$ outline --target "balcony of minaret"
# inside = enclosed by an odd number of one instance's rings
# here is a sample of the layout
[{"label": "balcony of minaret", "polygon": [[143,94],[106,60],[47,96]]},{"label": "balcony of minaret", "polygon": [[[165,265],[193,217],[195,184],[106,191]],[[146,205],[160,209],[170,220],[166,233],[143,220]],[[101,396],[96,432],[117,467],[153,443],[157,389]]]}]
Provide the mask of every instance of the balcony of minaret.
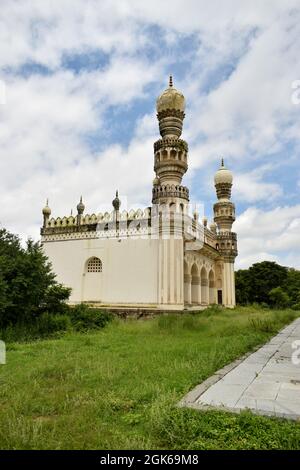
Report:
[{"label": "balcony of minaret", "polygon": [[188,166],[187,162],[188,146],[184,140],[173,138],[168,138],[164,139],[161,139],[155,142],[154,146],[155,158],[154,170],[160,179],[161,184],[180,184],[183,176],[187,170]]},{"label": "balcony of minaret", "polygon": [[237,246],[237,236],[235,232],[225,232],[223,233],[219,233],[217,237],[216,249],[218,250],[223,258],[226,258],[231,261],[236,257],[238,253]]},{"label": "balcony of minaret", "polygon": [[231,230],[232,225],[235,220],[235,208],[234,204],[230,201],[220,201],[216,203],[215,203],[213,208],[214,210],[214,220],[215,222],[218,226],[220,232],[230,232]]},{"label": "balcony of minaret", "polygon": [[152,203],[155,204],[161,203],[160,204],[176,202],[178,200],[184,200],[186,204],[189,200],[189,191],[187,187],[179,185],[169,184],[161,184],[163,185],[154,186],[152,190]]}]

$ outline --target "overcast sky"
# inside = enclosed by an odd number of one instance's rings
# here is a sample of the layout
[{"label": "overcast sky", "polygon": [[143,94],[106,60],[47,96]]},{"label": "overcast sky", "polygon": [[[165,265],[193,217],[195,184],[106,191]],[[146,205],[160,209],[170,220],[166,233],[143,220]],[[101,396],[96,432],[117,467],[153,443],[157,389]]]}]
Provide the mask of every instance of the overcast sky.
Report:
[{"label": "overcast sky", "polygon": [[[234,173],[233,199],[236,204],[238,217],[234,225],[239,241],[238,267],[246,267],[257,261],[268,259],[300,268],[299,236],[300,230],[300,171],[299,167],[300,127],[300,95],[292,86],[300,77],[300,0],[150,0],[1,0],[0,17],[0,79],[5,85],[5,102],[0,105],[0,175],[1,225],[25,238],[30,236],[38,240],[42,217],[41,211],[47,197],[54,216],[69,215],[75,208],[82,193],[87,213],[97,212],[113,199],[117,187],[130,207],[144,207],[150,204],[153,174],[153,142],[159,138],[155,109],[156,96],[167,86],[169,73],[173,73],[174,85],[184,93],[187,103],[183,137],[189,144],[189,169],[183,183],[189,186],[192,200],[203,201],[206,215],[211,218],[215,196],[213,177],[223,155],[226,164]],[[0,98],[3,102],[3,86]]]}]

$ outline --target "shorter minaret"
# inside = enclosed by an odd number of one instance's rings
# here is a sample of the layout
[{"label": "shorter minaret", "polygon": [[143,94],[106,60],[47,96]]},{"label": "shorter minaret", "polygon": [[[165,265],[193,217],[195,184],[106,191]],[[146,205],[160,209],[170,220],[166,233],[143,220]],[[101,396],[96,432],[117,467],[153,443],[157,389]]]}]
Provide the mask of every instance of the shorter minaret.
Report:
[{"label": "shorter minaret", "polygon": [[51,210],[48,204],[49,204],[48,200],[47,198],[46,205],[43,209],[42,214],[43,212],[43,227],[46,228],[48,222],[51,214]]},{"label": "shorter minaret", "polygon": [[231,193],[233,178],[232,173],[225,167],[223,158],[222,157],[220,169],[215,173],[214,181],[218,200],[214,205],[214,221],[216,224],[218,229],[217,240],[217,248],[224,262],[222,296],[222,301],[225,306],[230,307],[235,306],[235,292],[234,269],[234,262],[237,255],[237,238],[236,233],[232,232],[232,225],[235,219],[235,206],[231,199]]},{"label": "shorter minaret", "polygon": [[82,217],[85,207],[82,201],[82,195],[80,198],[80,201],[77,206],[77,213],[78,211],[77,220],[77,225],[80,225],[81,223]]},{"label": "shorter minaret", "polygon": [[222,233],[231,232],[232,225],[235,219],[235,207],[231,200],[231,191],[233,179],[232,173],[224,166],[224,160],[222,157],[220,169],[216,173],[214,179],[218,202],[214,204],[214,220],[218,227],[221,234]]}]

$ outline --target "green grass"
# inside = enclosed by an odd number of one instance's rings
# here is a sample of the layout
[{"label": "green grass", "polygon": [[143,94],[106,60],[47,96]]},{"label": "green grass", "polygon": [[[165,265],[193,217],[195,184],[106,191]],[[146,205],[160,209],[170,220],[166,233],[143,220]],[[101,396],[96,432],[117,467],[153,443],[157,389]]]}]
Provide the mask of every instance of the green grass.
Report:
[{"label": "green grass", "polygon": [[241,308],[232,310],[212,309],[196,314],[162,316],[145,320],[115,320],[101,331],[85,333],[66,333],[62,338],[25,343],[13,343],[8,345],[7,364],[0,367],[0,449],[243,449],[300,448],[300,424],[279,419],[255,416],[248,412],[239,415],[213,411],[201,412],[189,409],[178,408],[176,404],[188,391],[208,377],[216,370],[267,340],[283,326],[297,317],[297,312],[260,310],[253,308]]}]

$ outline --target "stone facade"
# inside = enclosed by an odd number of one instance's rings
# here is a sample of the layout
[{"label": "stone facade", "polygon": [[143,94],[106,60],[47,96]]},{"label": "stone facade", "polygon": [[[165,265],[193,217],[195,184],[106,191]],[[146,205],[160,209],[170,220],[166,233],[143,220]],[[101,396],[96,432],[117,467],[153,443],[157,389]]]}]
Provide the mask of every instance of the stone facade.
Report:
[{"label": "stone facade", "polygon": [[200,222],[197,212],[189,213],[189,189],[182,185],[182,179],[188,168],[188,144],[180,138],[183,125],[185,106],[184,96],[174,88],[171,77],[169,86],[157,100],[157,114],[161,138],[154,143],[154,167],[155,175],[152,192],[152,205],[143,210],[122,211],[118,192],[113,202],[113,211],[102,214],[85,214],[85,207],[81,197],[76,216],[52,218],[48,202],[43,210],[43,226],[41,230],[41,238],[44,250],[52,263],[58,281],[72,288],[70,303],[85,302],[107,308],[130,310],[182,310],[193,307],[199,308],[218,303],[230,307],[235,306],[234,262],[237,252],[237,236],[231,229],[235,216],[235,208],[231,200],[232,174],[225,167],[223,161],[215,176],[217,201],[214,205],[214,221],[208,229],[206,218]]}]

